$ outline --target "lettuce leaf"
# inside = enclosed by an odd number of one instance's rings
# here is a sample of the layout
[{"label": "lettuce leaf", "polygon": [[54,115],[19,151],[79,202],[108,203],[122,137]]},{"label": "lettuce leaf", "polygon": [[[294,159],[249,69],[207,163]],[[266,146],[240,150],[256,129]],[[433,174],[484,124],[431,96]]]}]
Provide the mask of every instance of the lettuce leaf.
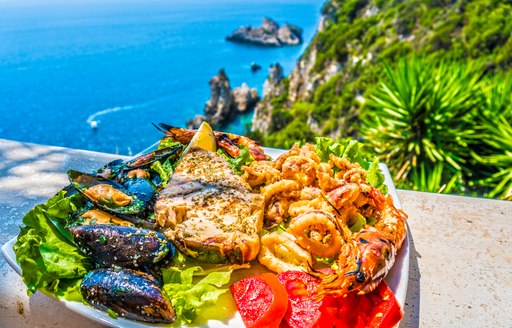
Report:
[{"label": "lettuce leaf", "polygon": [[48,200],[46,204],[38,205],[26,214],[22,221],[25,226],[20,228],[21,230],[17,240],[13,247],[17,261],[22,269],[22,278],[27,287],[27,294],[30,295],[40,290],[48,294],[52,294],[60,298],[71,300],[83,300],[79,291],[79,286],[81,279],[91,267],[89,259],[83,255],[71,241],[71,237],[65,228],[66,218],[82,204],[81,196],[76,195],[66,198],[65,191],[61,191]]},{"label": "lettuce leaf", "polygon": [[163,164],[159,161],[156,161],[151,164],[150,168],[154,171],[159,174],[162,181],[162,186],[164,187],[166,186],[169,179],[174,170],[172,165],[169,160],[168,158]]},{"label": "lettuce leaf", "polygon": [[170,299],[176,313],[178,319],[185,323],[190,324],[197,316],[197,310],[207,304],[212,304],[217,301],[218,297],[227,291],[229,288],[220,288],[230,281],[232,270],[222,271],[212,271],[206,274],[206,276],[194,284],[194,277],[205,273],[203,269],[199,266],[195,266],[184,269],[173,267],[162,269],[163,279],[164,283],[163,287]]},{"label": "lettuce leaf", "polygon": [[351,162],[359,164],[364,169],[367,171],[367,178],[366,180],[369,184],[378,189],[386,195],[388,191],[387,187],[384,183],[384,176],[379,166],[379,162],[376,156],[374,156],[364,148],[364,144],[349,138],[336,141],[330,138],[318,137],[316,139],[315,149],[322,162],[328,162],[330,154],[346,159]]},{"label": "lettuce leaf", "polygon": [[242,175],[243,173],[242,166],[249,166],[254,160],[254,159],[250,154],[248,148],[242,145],[240,145],[240,149],[241,149],[239,156],[237,158],[233,158],[229,156],[226,152],[221,149],[217,149],[217,153],[222,156],[226,159],[233,169],[238,175]]},{"label": "lettuce leaf", "polygon": [[161,140],[157,148],[158,150],[161,149],[175,146],[181,144],[180,142],[174,141],[170,138],[165,138]]},{"label": "lettuce leaf", "polygon": [[384,183],[385,178],[383,173],[379,166],[379,161],[377,157],[374,157],[374,159],[366,170],[367,171],[367,175],[366,179],[369,184],[375,187],[380,190],[383,194],[387,194],[388,192],[388,188]]}]

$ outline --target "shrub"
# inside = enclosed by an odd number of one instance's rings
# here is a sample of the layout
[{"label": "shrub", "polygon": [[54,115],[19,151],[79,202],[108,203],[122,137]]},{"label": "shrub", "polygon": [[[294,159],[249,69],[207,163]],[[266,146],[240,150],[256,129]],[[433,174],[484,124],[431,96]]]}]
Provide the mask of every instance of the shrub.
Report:
[{"label": "shrub", "polygon": [[386,162],[394,173],[397,184],[418,190],[450,192],[456,190],[462,191],[464,185],[456,184],[467,173],[464,169],[466,164],[472,159],[468,150],[477,142],[475,132],[475,123],[473,119],[473,111],[479,100],[475,95],[479,93],[482,73],[478,65],[465,65],[455,62],[428,63],[424,60],[414,58],[410,60],[404,59],[400,61],[396,70],[392,70],[389,65],[385,65],[387,79],[381,83],[379,87],[370,92],[368,103],[363,112],[361,133],[365,142],[374,149],[379,157]]}]

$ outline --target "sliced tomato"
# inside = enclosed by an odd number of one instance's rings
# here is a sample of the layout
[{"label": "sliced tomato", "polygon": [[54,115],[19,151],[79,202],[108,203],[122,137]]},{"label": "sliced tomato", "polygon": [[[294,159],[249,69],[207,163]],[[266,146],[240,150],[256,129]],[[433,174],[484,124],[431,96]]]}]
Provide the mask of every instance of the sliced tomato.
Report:
[{"label": "sliced tomato", "polygon": [[340,328],[392,328],[403,318],[403,312],[394,295],[384,281],[373,292],[363,295],[358,295],[353,292],[340,297],[326,296],[319,302],[316,298],[316,292],[320,281],[304,272],[294,271],[288,271],[278,275],[279,280],[285,287],[288,294],[289,302],[288,309],[284,317],[288,327],[297,328],[333,327]]},{"label": "sliced tomato", "polygon": [[239,312],[247,328],[257,327],[260,328],[278,328],[287,309],[288,305],[288,297],[285,289],[280,283],[276,275],[272,273],[261,273],[235,282],[230,288],[232,294]]},{"label": "sliced tomato", "polygon": [[337,297],[335,302],[328,304],[319,310],[326,312],[334,313],[334,326],[338,328],[389,328],[393,327],[400,321],[403,316],[403,311],[391,290],[385,282],[381,282],[373,292],[363,295],[358,295],[355,293],[350,293],[341,297]]},{"label": "sliced tomato", "polygon": [[372,312],[369,314],[368,327],[388,328],[394,327],[403,317],[404,313],[393,292],[385,282],[381,282],[376,289],[371,293],[367,294],[372,306]]},{"label": "sliced tomato", "polygon": [[[278,278],[285,288],[288,294],[289,302],[288,309],[284,317],[284,319],[289,327],[296,328],[333,327],[333,319],[337,312],[331,310],[336,308],[334,298],[328,296],[319,301],[316,299],[316,292],[320,281],[306,273],[298,271],[287,271],[278,275]],[[325,307],[326,311],[320,309]]]}]

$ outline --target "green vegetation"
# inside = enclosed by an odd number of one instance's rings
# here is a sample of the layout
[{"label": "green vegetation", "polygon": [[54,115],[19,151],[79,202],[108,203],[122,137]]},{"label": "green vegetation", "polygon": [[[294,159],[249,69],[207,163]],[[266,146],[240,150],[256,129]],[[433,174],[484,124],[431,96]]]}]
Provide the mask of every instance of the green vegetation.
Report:
[{"label": "green vegetation", "polygon": [[398,186],[417,190],[452,193],[465,193],[487,194],[492,197],[510,198],[512,185],[512,163],[510,118],[511,108],[510,97],[511,83],[501,74],[496,77],[489,73],[485,76],[482,66],[475,63],[468,65],[457,62],[443,62],[436,64],[414,59],[402,59],[395,71],[386,66],[387,76],[375,90],[369,90],[369,101],[362,113],[362,125],[361,132],[364,143],[373,148],[379,157],[386,162],[394,173]]},{"label": "green vegetation", "polygon": [[[268,146],[286,147],[295,141],[310,141],[316,136],[329,136],[337,138],[353,137],[368,144],[382,160],[387,162],[400,187],[418,190],[478,195],[506,199],[512,199],[512,113],[512,2],[493,0],[343,0],[326,2],[322,10],[328,21],[323,30],[316,35],[301,60],[310,63],[308,72],[286,79],[285,93],[272,99],[266,99],[273,107],[271,127],[262,138]],[[306,93],[288,88],[302,84]],[[340,67],[333,75],[332,67]]]}]

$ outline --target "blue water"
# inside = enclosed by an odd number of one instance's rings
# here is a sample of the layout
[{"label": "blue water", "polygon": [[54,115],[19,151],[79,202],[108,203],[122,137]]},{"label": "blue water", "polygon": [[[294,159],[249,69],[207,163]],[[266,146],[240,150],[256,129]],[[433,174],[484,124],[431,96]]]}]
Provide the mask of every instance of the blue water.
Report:
[{"label": "blue water", "polygon": [[[136,153],[158,140],[161,135],[150,122],[165,122],[172,125],[182,126],[196,114],[203,113],[204,105],[209,96],[208,80],[224,67],[233,87],[245,82],[260,90],[267,75],[267,68],[271,63],[279,62],[287,75],[314,34],[319,17],[322,0],[174,1],[148,1],[132,2],[109,0],[102,2],[89,1],[85,4],[73,3],[78,1],[47,2],[42,4],[26,2],[5,3],[0,0],[0,138],[123,154]],[[223,38],[240,25],[259,25],[264,16],[272,17],[280,23],[288,22],[303,27],[306,44],[302,46],[273,49],[229,43]],[[250,121],[251,116],[246,116],[227,127],[231,132],[243,133],[245,123]],[[265,68],[256,73],[251,73],[249,65],[253,61]],[[90,128],[87,119],[100,122],[97,131]]]}]

